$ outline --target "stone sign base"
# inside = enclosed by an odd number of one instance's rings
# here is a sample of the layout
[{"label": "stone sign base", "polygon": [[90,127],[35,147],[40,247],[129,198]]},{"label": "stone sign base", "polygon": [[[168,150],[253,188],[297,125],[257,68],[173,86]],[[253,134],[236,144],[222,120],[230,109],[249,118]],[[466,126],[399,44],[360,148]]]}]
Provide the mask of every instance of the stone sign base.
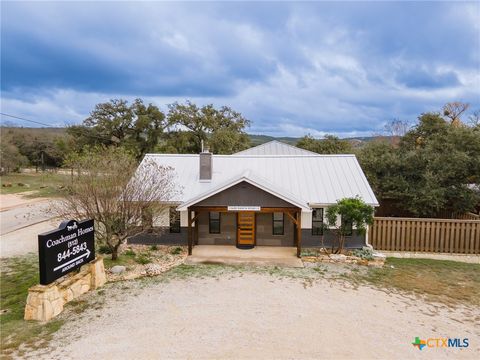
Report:
[{"label": "stone sign base", "polygon": [[61,313],[65,304],[74,299],[87,292],[98,288],[104,285],[106,281],[106,276],[102,257],[98,257],[89,263],[82,266],[78,273],[72,273],[48,285],[36,285],[30,288],[28,294],[24,317],[25,320],[32,320],[47,321]]}]

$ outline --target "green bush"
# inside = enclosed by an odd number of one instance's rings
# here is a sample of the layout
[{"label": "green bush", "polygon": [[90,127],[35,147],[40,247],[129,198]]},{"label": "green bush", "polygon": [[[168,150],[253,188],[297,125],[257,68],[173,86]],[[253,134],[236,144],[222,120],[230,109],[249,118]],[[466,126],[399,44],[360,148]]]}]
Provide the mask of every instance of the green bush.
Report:
[{"label": "green bush", "polygon": [[151,263],[151,258],[148,256],[144,254],[141,254],[135,258],[135,261],[138,263],[143,265]]},{"label": "green bush", "polygon": [[125,251],[125,255],[130,256],[134,256],[137,254],[131,249],[129,249]]},{"label": "green bush", "polygon": [[182,252],[182,248],[180,247],[176,247],[170,250],[170,252],[171,255],[177,255],[181,253]]},{"label": "green bush", "polygon": [[151,247],[150,245],[150,250],[153,251],[157,251],[158,250],[158,246],[156,245],[152,245]]},{"label": "green bush", "polygon": [[356,249],[352,251],[352,255],[360,258],[366,260],[373,260],[373,253],[372,249],[368,248],[365,248],[361,249]]},{"label": "green bush", "polygon": [[302,249],[301,254],[301,256],[317,256],[319,255],[319,251],[318,249],[306,248],[307,249]]},{"label": "green bush", "polygon": [[102,254],[111,254],[112,252],[110,248],[106,245],[103,244],[98,247],[98,252]]}]

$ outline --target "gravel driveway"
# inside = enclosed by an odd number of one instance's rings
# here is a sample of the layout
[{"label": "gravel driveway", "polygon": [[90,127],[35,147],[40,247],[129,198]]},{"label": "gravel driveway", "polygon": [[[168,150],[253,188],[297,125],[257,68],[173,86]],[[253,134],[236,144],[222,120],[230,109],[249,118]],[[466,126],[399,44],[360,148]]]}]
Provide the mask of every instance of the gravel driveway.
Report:
[{"label": "gravel driveway", "polygon": [[[125,282],[107,286],[102,307],[89,307],[80,314],[75,322],[70,320],[56,333],[51,345],[54,349],[44,349],[37,357],[63,359],[213,359],[309,359],[313,358],[358,359],[405,359],[480,358],[480,309],[460,307],[455,309],[365,287],[353,289],[339,281],[320,280],[311,284],[297,279],[282,279],[275,275],[247,273],[221,275],[217,278],[203,278],[175,279],[167,283]],[[471,346],[466,349],[445,348],[417,350],[411,343],[417,335],[422,338],[435,337],[469,337]]]}]

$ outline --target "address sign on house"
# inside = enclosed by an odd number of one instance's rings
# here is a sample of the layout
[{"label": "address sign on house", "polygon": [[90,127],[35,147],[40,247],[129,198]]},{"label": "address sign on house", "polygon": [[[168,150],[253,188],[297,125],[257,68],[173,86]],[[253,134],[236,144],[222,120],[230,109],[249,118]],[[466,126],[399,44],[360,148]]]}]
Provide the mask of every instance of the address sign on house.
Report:
[{"label": "address sign on house", "polygon": [[261,207],[259,206],[228,206],[227,209],[229,211],[261,211]]},{"label": "address sign on house", "polygon": [[95,259],[94,238],[94,219],[78,222],[75,220],[65,221],[61,223],[58,229],[38,235],[39,260],[40,276],[40,284],[46,285],[87,263]]}]

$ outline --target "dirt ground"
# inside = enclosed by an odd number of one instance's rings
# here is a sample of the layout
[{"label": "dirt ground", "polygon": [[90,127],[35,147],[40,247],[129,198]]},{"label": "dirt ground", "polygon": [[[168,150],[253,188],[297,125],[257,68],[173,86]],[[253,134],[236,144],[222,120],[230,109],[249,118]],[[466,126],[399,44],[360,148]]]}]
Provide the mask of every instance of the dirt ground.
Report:
[{"label": "dirt ground", "polygon": [[[321,280],[311,283],[298,279],[281,278],[276,275],[245,273],[236,273],[204,278],[173,279],[169,282],[126,282],[108,285],[103,296],[91,294],[95,299],[102,298],[100,306],[87,306],[75,321],[69,321],[55,335],[50,348],[32,355],[36,358],[53,359],[157,359],[310,359],[314,358],[343,359],[407,359],[480,358],[480,309],[471,307],[450,308],[443,305],[427,303],[422,300],[365,287],[355,289],[340,281]],[[467,349],[449,348],[426,348],[420,351],[411,344],[417,336],[421,338],[440,337],[468,337],[471,345]]]}]

